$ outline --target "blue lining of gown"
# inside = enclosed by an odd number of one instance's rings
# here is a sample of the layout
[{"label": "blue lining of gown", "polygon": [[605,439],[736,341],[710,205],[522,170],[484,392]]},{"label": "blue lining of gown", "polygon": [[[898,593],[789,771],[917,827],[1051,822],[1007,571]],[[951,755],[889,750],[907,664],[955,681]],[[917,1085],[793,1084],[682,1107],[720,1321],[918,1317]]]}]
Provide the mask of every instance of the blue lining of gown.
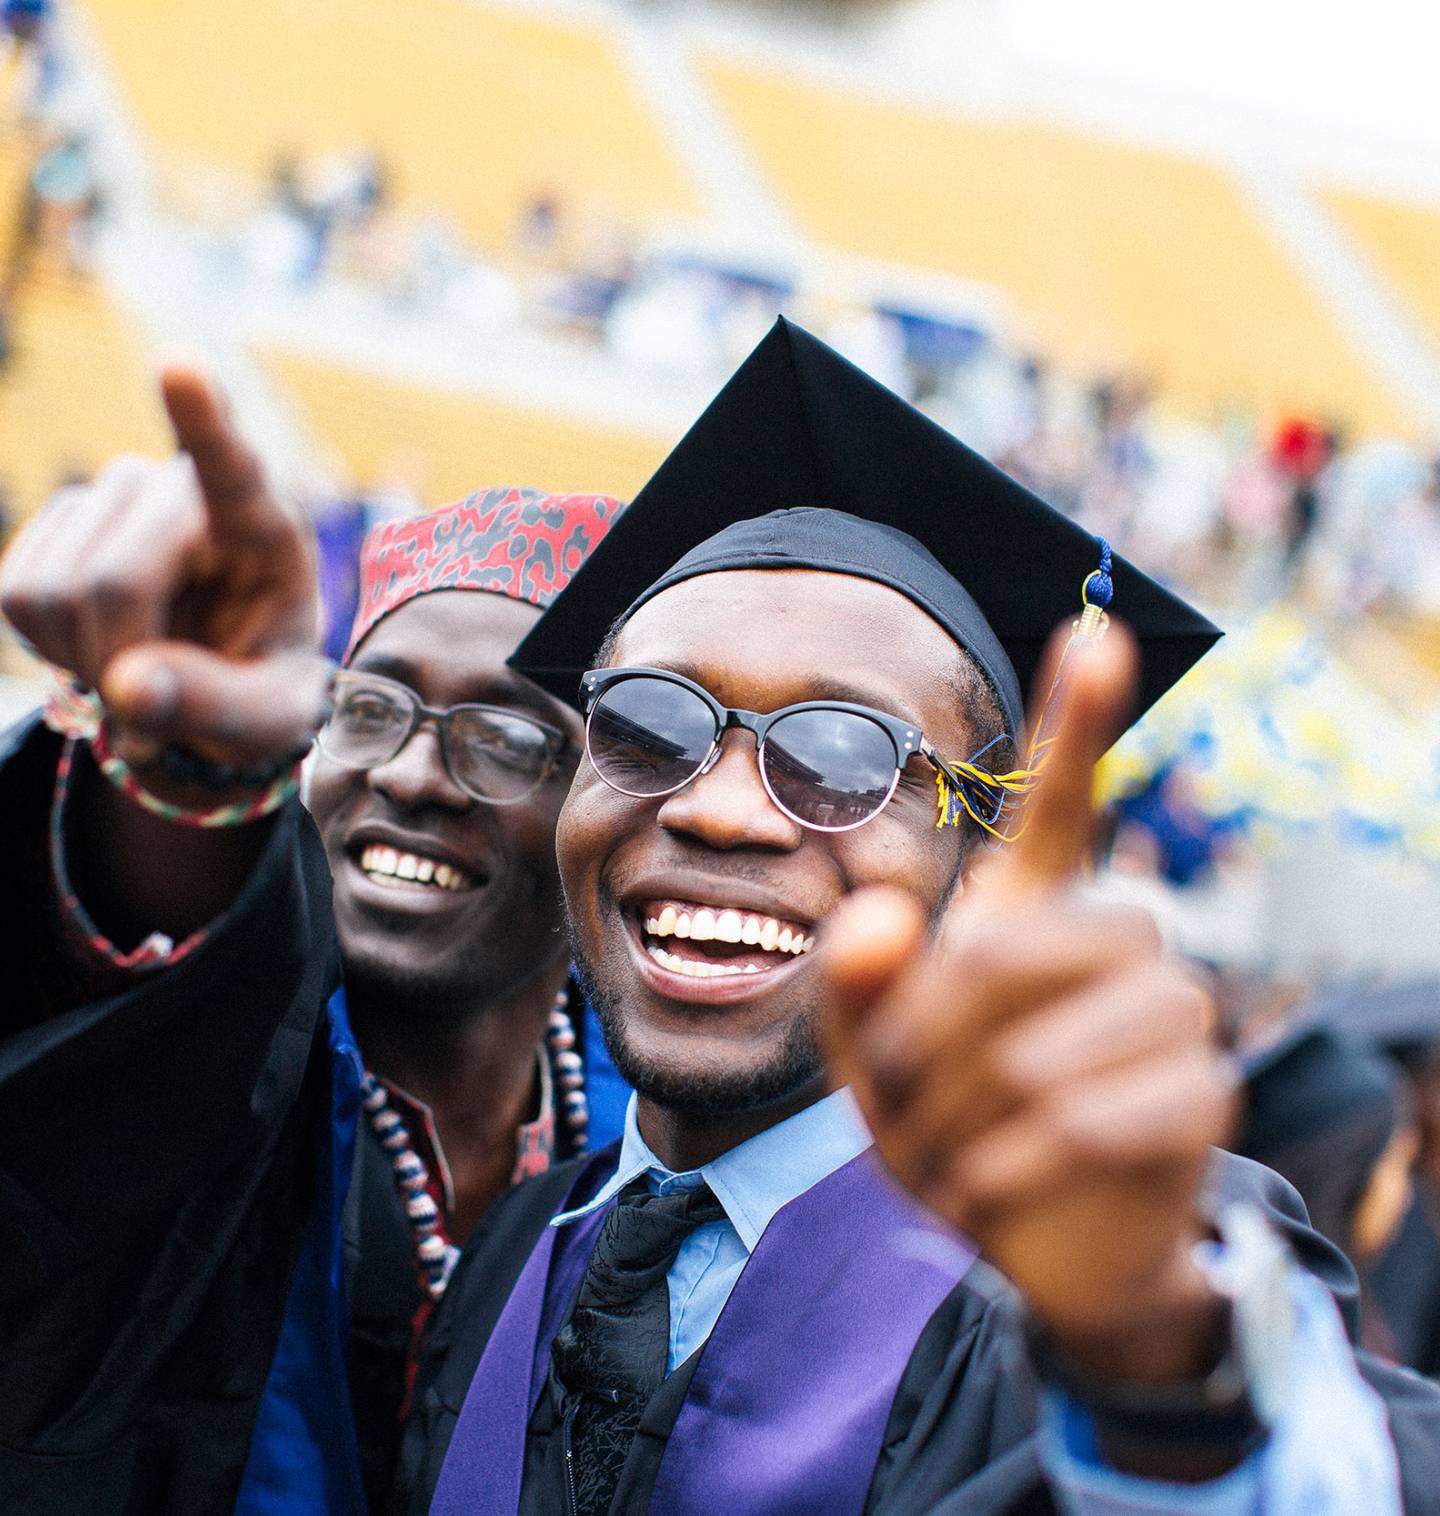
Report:
[{"label": "blue lining of gown", "polygon": [[338,989],[326,1006],[331,1060],[331,1107],[325,1142],[318,1144],[315,1202],[311,1208],[271,1370],[261,1400],[235,1512],[240,1516],[358,1516],[366,1510],[346,1368],[348,1313],[341,1215],[352,1176],[360,1110],[363,1067],[349,1024],[343,989]]}]

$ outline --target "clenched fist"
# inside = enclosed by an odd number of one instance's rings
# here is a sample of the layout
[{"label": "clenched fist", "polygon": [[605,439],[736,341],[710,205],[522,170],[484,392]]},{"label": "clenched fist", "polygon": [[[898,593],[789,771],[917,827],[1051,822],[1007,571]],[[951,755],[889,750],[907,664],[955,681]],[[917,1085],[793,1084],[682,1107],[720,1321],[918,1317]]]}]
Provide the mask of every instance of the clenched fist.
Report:
[{"label": "clenched fist", "polygon": [[1208,1371],[1222,1310],[1190,1256],[1203,1231],[1196,1197],[1212,1144],[1222,1140],[1232,1118],[1232,1077],[1211,1041],[1208,1006],[1181,963],[1165,952],[1147,915],[1087,901],[1079,887],[1093,833],[1092,772],[1130,705],[1135,674],[1134,643],[1119,628],[1076,662],[1065,689],[1059,731],[1018,838],[975,867],[938,932],[928,936],[919,906],[901,891],[866,891],[850,898],[827,934],[823,957],[830,987],[828,1034],[833,1065],[855,1090],[887,1165],[913,1194],[972,1239],[1021,1292],[1031,1310],[1073,1361],[1107,1377],[1155,1381],[1186,1378]]},{"label": "clenched fist", "polygon": [[113,747],[141,769],[164,744],[176,743],[215,763],[251,763],[289,753],[309,738],[322,708],[327,669],[318,652],[318,596],[308,531],[274,499],[256,456],[239,437],[206,379],[187,368],[170,368],[161,383],[180,453],[168,463],[125,457],[109,465],[93,484],[62,490],[22,533],[0,564],[0,610],[42,656],[102,693]]},{"label": "clenched fist", "polygon": [[[134,769],[147,791],[186,810],[248,798],[170,779],[156,761],[168,745],[181,748],[212,764],[261,770],[307,744],[323,713],[330,671],[319,651],[319,601],[308,531],[273,497],[256,456],[235,431],[207,380],[187,368],[170,368],[161,381],[179,452],[169,464],[128,457],[111,464],[92,485],[63,490],[17,539],[0,565],[0,610],[43,657],[101,693],[111,748]],[[68,864],[82,900],[107,937],[127,948],[157,932],[179,940],[229,906],[265,845],[269,824],[210,830],[178,826],[147,813],[82,764],[76,774],[66,829]]]}]

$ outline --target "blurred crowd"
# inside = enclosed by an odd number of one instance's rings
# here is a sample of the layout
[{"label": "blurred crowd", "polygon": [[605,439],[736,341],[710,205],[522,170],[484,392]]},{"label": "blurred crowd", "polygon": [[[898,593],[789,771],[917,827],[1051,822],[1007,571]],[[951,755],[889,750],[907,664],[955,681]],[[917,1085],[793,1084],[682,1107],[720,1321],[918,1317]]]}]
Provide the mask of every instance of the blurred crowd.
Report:
[{"label": "blurred crowd", "polygon": [[1174,419],[1157,384],[1135,372],[1077,376],[1049,365],[984,316],[898,299],[866,301],[832,295],[821,280],[723,255],[675,236],[647,242],[618,222],[541,189],[524,208],[507,246],[482,257],[441,218],[396,205],[387,168],[371,150],[343,154],[276,156],[265,201],[231,229],[229,245],[240,276],[296,290],[338,281],[367,287],[422,320],[464,323],[472,332],[522,327],[564,334],[593,345],[621,368],[712,381],[732,370],[781,312],[795,315],[870,372],[1091,529],[1126,545],[1131,554],[1214,606],[1247,608],[1293,594],[1329,618],[1378,610],[1423,618],[1440,617],[1440,459],[1398,442],[1345,436],[1343,418],[1297,415],[1266,421],[1237,411],[1204,424]]},{"label": "blurred crowd", "polygon": [[[937,301],[840,297],[791,267],[766,267],[673,237],[646,242],[631,227],[537,187],[504,248],[477,251],[441,216],[405,203],[381,155],[364,146],[325,155],[278,147],[262,198],[237,210],[214,235],[224,276],[251,290],[297,295],[356,285],[417,320],[479,333],[528,328],[588,344],[622,367],[711,381],[731,371],[782,311],[796,314],[833,345],[1054,504],[1222,615],[1293,601],[1327,624],[1378,614],[1424,623],[1440,619],[1440,458],[1399,442],[1346,436],[1343,418],[1299,415],[1265,421],[1237,412],[1202,423],[1174,418],[1160,386],[1138,373],[1074,376],[1013,341],[993,317]],[[1360,1262],[1367,1281],[1367,1335],[1378,1348],[1440,1372],[1440,983],[1329,986],[1226,958],[1213,922],[1196,959],[1215,985],[1227,1035],[1249,1070],[1254,1094],[1241,1145],[1297,1182],[1318,1220]],[[9,317],[31,278],[84,277],[107,204],[90,126],[75,109],[49,0],[4,0],[0,23],[19,84],[0,131],[22,166],[0,240],[0,384],[15,353]],[[1255,863],[1244,811],[1201,803],[1185,760],[1161,764],[1116,800],[1103,867],[1111,888],[1147,899],[1163,920],[1179,901],[1217,894],[1243,913],[1241,878]],[[375,520],[408,514],[421,504],[406,491],[353,489],[313,501],[334,657],[341,654],[356,602],[359,541]],[[10,523],[0,479],[0,537]]]},{"label": "blurred crowd", "polygon": [[0,120],[0,144],[16,166],[11,204],[0,206],[5,221],[0,231],[0,376],[13,355],[13,312],[29,280],[51,270],[70,277],[83,275],[89,265],[92,237],[103,208],[103,197],[93,157],[90,133],[67,93],[69,63],[54,27],[51,0],[6,0],[0,12],[0,66],[18,76],[9,116]]}]

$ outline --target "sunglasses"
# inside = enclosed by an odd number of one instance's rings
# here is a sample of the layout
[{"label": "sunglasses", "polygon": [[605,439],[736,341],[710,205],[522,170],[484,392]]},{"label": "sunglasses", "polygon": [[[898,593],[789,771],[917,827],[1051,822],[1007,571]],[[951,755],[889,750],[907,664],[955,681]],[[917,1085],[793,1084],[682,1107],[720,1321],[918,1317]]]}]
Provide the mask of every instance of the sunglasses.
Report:
[{"label": "sunglasses", "polygon": [[445,767],[456,785],[471,798],[498,805],[517,804],[533,796],[550,776],[571,741],[561,730],[508,709],[481,704],[460,704],[444,709],[428,707],[407,686],[379,675],[342,672],[336,676],[330,715],[317,737],[318,747],[332,760],[350,769],[367,770],[381,765],[396,757],[422,723],[434,722]]},{"label": "sunglasses", "polygon": [[582,708],[586,717],[586,751],[597,774],[611,789],[636,798],[656,798],[675,793],[715,765],[724,731],[741,727],[755,735],[760,778],[772,802],[788,817],[809,830],[847,832],[875,818],[893,796],[906,763],[914,756],[924,757],[949,786],[961,787],[965,779],[937,754],[916,725],[865,706],[839,701],[813,701],[786,706],[768,714],[725,707],[701,686],[677,674],[649,668],[606,668],[586,672],[581,683]]}]

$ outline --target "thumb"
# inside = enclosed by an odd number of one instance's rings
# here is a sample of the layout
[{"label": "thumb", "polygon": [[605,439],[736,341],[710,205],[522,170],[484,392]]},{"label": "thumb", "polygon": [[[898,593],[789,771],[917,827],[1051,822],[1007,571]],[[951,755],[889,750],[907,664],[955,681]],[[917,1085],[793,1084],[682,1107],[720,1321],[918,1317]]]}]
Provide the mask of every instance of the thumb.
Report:
[{"label": "thumb", "polygon": [[311,740],[324,715],[333,668],[327,660],[311,653],[291,652],[242,661],[226,658],[198,645],[184,642],[152,642],[127,649],[112,659],[101,677],[100,692],[110,718],[125,732],[157,746],[175,742],[212,761],[261,761],[296,750]]},{"label": "thumb", "polygon": [[901,889],[887,886],[863,889],[846,898],[824,921],[817,960],[825,991],[825,1013],[822,1031],[831,1068],[849,1083],[869,1055],[867,1023],[873,1010],[914,962],[925,938],[925,914],[914,897]]}]

